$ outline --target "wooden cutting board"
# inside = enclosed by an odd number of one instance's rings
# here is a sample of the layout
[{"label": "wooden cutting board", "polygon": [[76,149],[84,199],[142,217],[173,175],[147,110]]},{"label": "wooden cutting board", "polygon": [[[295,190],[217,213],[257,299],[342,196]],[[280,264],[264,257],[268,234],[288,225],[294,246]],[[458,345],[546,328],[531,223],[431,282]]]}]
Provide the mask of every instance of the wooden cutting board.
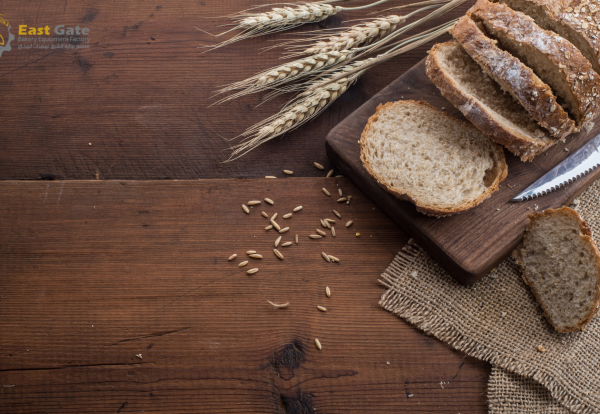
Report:
[{"label": "wooden cutting board", "polygon": [[577,149],[600,132],[598,126],[588,133],[576,134],[537,157],[533,162],[523,162],[505,150],[509,170],[508,175],[498,191],[474,209],[451,217],[437,219],[418,213],[413,204],[398,199],[380,187],[362,166],[358,141],[369,117],[374,114],[377,106],[386,102],[411,99],[424,101],[458,118],[465,120],[461,113],[448,101],[441,94],[425,73],[425,58],[417,64],[359,108],[330,132],[326,142],[328,155],[341,171],[360,188],[427,251],[460,283],[471,284],[480,279],[511,253],[521,240],[528,222],[528,214],[568,204],[600,176],[600,168],[563,189],[531,201],[510,204],[510,200]]}]

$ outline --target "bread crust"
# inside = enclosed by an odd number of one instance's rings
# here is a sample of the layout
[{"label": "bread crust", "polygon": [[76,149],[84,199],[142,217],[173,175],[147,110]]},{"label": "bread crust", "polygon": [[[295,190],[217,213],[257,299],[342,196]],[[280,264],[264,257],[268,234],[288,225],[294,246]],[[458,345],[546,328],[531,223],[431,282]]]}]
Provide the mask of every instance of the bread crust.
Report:
[{"label": "bread crust", "polygon": [[460,123],[468,128],[472,128],[472,125],[452,117],[444,112],[438,110],[428,103],[423,101],[405,100],[406,101],[389,102],[385,104],[380,104],[377,108],[375,114],[370,117],[359,141],[360,147],[360,158],[363,165],[367,171],[377,182],[380,186],[400,199],[408,201],[415,204],[417,211],[430,216],[437,217],[444,217],[466,211],[478,205],[491,195],[491,194],[499,189],[499,183],[507,177],[508,169],[503,150],[499,145],[493,144],[496,150],[494,160],[499,169],[492,185],[476,199],[472,201],[456,207],[447,209],[442,209],[434,207],[421,203],[418,198],[411,194],[410,191],[403,192],[387,184],[384,179],[377,174],[366,160],[365,155],[365,149],[367,142],[367,137],[373,125],[378,119],[380,113],[395,105],[414,104],[427,107],[439,112],[440,117],[445,117],[450,122]]},{"label": "bread crust", "polygon": [[574,121],[570,119],[566,111],[556,102],[556,98],[548,85],[539,79],[537,75],[517,58],[497,46],[497,41],[491,39],[486,36],[469,16],[463,16],[452,28],[450,32],[455,39],[459,41],[468,54],[481,66],[483,70],[516,99],[540,125],[549,131],[554,138],[561,139],[574,132],[579,131]]},{"label": "bread crust", "polygon": [[504,4],[492,3],[486,0],[479,0],[466,14],[476,17],[520,44],[524,44],[544,54],[557,68],[568,86],[573,97],[577,104],[577,122],[579,127],[596,116],[600,113],[600,76],[594,71],[589,62],[573,44],[555,33],[541,29],[530,17],[520,12],[514,11]]},{"label": "bread crust", "polygon": [[[597,1],[583,0],[519,0],[525,3],[528,3],[544,13],[554,24],[569,28],[578,34],[588,45],[591,56],[586,56],[590,62],[596,73],[600,74],[600,45],[597,41],[600,36],[600,28],[597,23],[600,22],[600,6]],[[499,1],[505,4],[504,0]]]},{"label": "bread crust", "polygon": [[547,320],[552,324],[547,308],[547,304],[543,301],[535,285],[528,276],[527,270],[523,261],[524,245],[527,241],[527,234],[530,232],[535,221],[545,217],[556,215],[564,215],[569,216],[577,220],[579,225],[580,235],[585,243],[593,250],[596,263],[596,267],[599,271],[596,275],[596,296],[594,300],[594,305],[590,307],[590,311],[581,318],[580,322],[575,325],[562,329],[553,325],[556,331],[561,333],[572,332],[580,330],[593,318],[597,311],[600,304],[600,252],[592,236],[591,230],[589,226],[576,211],[568,207],[562,207],[558,209],[549,209],[535,214],[529,215],[530,222],[526,230],[525,238],[523,242],[515,251],[515,258],[517,263],[521,268],[523,280],[531,289],[542,309]]},{"label": "bread crust", "polygon": [[503,145],[511,152],[520,157],[522,161],[531,161],[534,157],[554,144],[551,140],[546,143],[536,142],[525,136],[515,134],[504,127],[486,107],[483,103],[475,98],[464,93],[451,77],[447,75],[439,61],[438,50],[453,44],[458,44],[457,40],[444,43],[436,44],[430,51],[426,63],[426,73],[441,92],[454,106],[462,112],[464,116],[486,135],[496,142]]}]

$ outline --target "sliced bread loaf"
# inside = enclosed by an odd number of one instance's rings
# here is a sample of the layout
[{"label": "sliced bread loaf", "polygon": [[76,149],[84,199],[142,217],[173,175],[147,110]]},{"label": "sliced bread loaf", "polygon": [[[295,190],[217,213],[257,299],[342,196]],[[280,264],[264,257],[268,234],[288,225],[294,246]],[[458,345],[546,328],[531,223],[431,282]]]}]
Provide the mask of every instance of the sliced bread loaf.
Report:
[{"label": "sliced bread loaf", "polygon": [[580,127],[600,113],[600,78],[593,70],[590,63],[572,43],[553,32],[543,30],[535,23],[533,19],[520,12],[516,12],[504,4],[492,3],[486,0],[479,0],[467,13],[482,21],[488,35],[498,40],[501,47],[517,57],[531,68],[541,79],[552,87],[558,96],[562,98],[570,112],[574,117]]},{"label": "sliced bread loaf", "polygon": [[546,317],[558,332],[570,332],[581,329],[594,315],[600,302],[600,253],[592,237],[589,227],[577,212],[567,207],[555,210],[549,209],[543,212],[530,216],[531,221],[527,228],[523,243],[514,254],[522,270],[525,283],[530,286]]},{"label": "sliced bread loaf", "polygon": [[499,85],[489,76],[483,72],[481,68],[469,55],[457,41],[436,44],[430,51],[426,63],[426,73],[447,99],[464,114],[466,118],[485,134],[525,161],[531,160],[537,154],[554,145],[555,141],[523,108],[519,103],[508,94],[504,94]]},{"label": "sliced bread loaf", "polygon": [[417,210],[425,214],[439,217],[458,213],[476,206],[498,189],[498,184],[508,175],[503,149],[471,125],[454,118],[424,102],[400,101],[380,105],[375,113],[369,120],[360,138],[361,160],[368,173],[385,189],[401,199],[409,200],[416,205]]},{"label": "sliced bread loaf", "polygon": [[546,30],[552,30],[571,42],[578,48],[591,64],[596,73],[600,74],[600,46],[597,42],[600,31],[600,5],[598,1],[582,0],[500,0],[499,2],[506,4],[513,9],[521,12],[533,18],[538,25]]},{"label": "sliced bread loaf", "polygon": [[498,83],[503,90],[511,94],[529,113],[541,126],[550,131],[550,135],[556,138],[561,139],[578,130],[574,122],[557,102],[551,88],[546,84],[529,68],[509,53],[497,47],[496,41],[489,38],[482,31],[479,25],[468,16],[463,16],[453,27],[450,32],[460,43],[473,59],[480,65],[482,69]]}]

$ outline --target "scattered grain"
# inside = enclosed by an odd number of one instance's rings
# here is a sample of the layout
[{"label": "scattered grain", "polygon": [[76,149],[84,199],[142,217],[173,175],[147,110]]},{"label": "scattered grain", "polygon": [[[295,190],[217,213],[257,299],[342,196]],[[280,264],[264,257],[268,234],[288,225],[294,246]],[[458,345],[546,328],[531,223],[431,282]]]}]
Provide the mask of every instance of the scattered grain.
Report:
[{"label": "scattered grain", "polygon": [[326,293],[326,295],[329,299],[331,296],[331,292],[329,287],[327,285],[325,291]]},{"label": "scattered grain", "polygon": [[260,270],[257,268],[252,268],[254,269],[249,269],[247,272],[247,274],[251,275],[254,274]]},{"label": "scattered grain", "polygon": [[243,204],[242,203],[242,207],[245,213],[247,214],[251,213],[250,212],[247,206]]},{"label": "scattered grain", "polygon": [[280,246],[285,247],[292,245],[292,242],[285,242]]},{"label": "scattered grain", "polygon": [[261,214],[263,217],[268,218],[268,214],[266,212],[262,211]]},{"label": "scattered grain", "polygon": [[546,352],[546,350],[542,345],[538,345],[537,348],[538,351],[544,353],[542,352]]},{"label": "scattered grain", "polygon": [[293,208],[295,209],[292,211],[297,212],[301,210],[302,210],[303,207],[301,206],[297,206],[299,207]]},{"label": "scattered grain", "polygon": [[286,228],[282,228],[280,231],[279,229],[279,233],[284,233],[288,231],[289,231],[289,227],[284,227]]},{"label": "scattered grain", "polygon": [[336,235],[335,229],[332,225],[331,229],[331,233],[334,238]]},{"label": "scattered grain", "polygon": [[316,347],[320,350],[322,349],[322,346],[319,340],[320,339],[315,338],[315,343]]},{"label": "scattered grain", "polygon": [[326,233],[323,231],[319,229],[316,229],[316,232],[322,236],[326,236]]},{"label": "scattered grain", "polygon": [[336,178],[342,178],[345,176],[341,175],[337,175],[337,176],[334,177]]},{"label": "scattered grain", "polygon": [[246,261],[241,262],[238,266],[238,267],[242,267],[248,264],[250,262]]},{"label": "scattered grain", "polygon": [[338,189],[339,196],[342,197],[343,195],[342,189]]},{"label": "scattered grain", "polygon": [[280,240],[281,242],[282,236],[279,236],[276,240],[274,244],[275,247],[278,247]]},{"label": "scattered grain", "polygon": [[295,243],[298,244],[298,234],[296,234],[295,237]]},{"label": "scattered grain", "polygon": [[293,173],[293,171],[289,170],[283,170],[284,173],[288,175],[292,175]]},{"label": "scattered grain", "polygon": [[312,234],[314,235],[309,235],[309,238],[314,239],[319,239],[323,237],[320,235],[316,235]]},{"label": "scattered grain", "polygon": [[346,197],[342,197],[338,199],[337,202],[344,202],[348,200],[348,198]]},{"label": "scattered grain", "polygon": [[279,213],[274,213],[274,214],[271,218],[271,220],[275,220],[277,218],[278,214]]},{"label": "scattered grain", "polygon": [[282,260],[284,259],[283,255],[276,249],[273,249],[274,252],[277,257]]},{"label": "scattered grain", "polygon": [[230,261],[236,258],[237,256],[237,254],[232,254],[228,259],[228,261]]},{"label": "scattered grain", "polygon": [[288,308],[287,307],[291,304],[288,302],[281,304],[277,304],[267,300],[267,302],[271,305],[276,309]]},{"label": "scattered grain", "polygon": [[324,221],[329,223],[334,224],[336,223],[336,221],[332,219],[327,218],[325,219],[324,220]]},{"label": "scattered grain", "polygon": [[353,221],[348,221],[345,226],[346,226],[346,228],[350,227],[353,223]]},{"label": "scattered grain", "polygon": [[318,307],[317,305],[317,309],[323,312],[325,312],[328,310],[324,307],[319,305]]},{"label": "scattered grain", "polygon": [[266,198],[264,199],[268,204],[272,205],[274,204],[273,200],[269,199],[271,198]]},{"label": "scattered grain", "polygon": [[250,206],[257,205],[261,204],[261,201],[259,200],[252,200],[247,203]]},{"label": "scattered grain", "polygon": [[273,225],[272,224],[266,227],[265,226],[265,230],[269,230],[273,228]]},{"label": "scattered grain", "polygon": [[261,259],[263,258],[262,255],[258,254],[250,254],[249,257],[257,259]]},{"label": "scattered grain", "polygon": [[322,189],[322,190],[326,195],[330,197],[331,195],[328,191],[327,189],[323,188]]},{"label": "scattered grain", "polygon": [[360,237],[360,233],[356,233],[355,235],[356,237]]},{"label": "scattered grain", "polygon": [[274,228],[279,231],[281,228],[272,218],[270,221]]},{"label": "scattered grain", "polygon": [[322,170],[325,168],[320,164],[316,162],[314,162],[314,166],[319,169]]},{"label": "scattered grain", "polygon": [[328,255],[324,252],[320,253],[322,254],[322,256],[327,262],[331,262],[331,260]]},{"label": "scattered grain", "polygon": [[328,255],[331,261],[334,262],[338,263],[339,261],[340,260],[336,257],[331,255]]},{"label": "scattered grain", "polygon": [[278,177],[272,176],[265,176],[266,179],[273,179]]},{"label": "scattered grain", "polygon": [[341,219],[342,218],[340,214],[340,213],[335,210],[333,210],[333,212],[337,217]]},{"label": "scattered grain", "polygon": [[288,218],[292,217],[292,213],[290,213],[283,215],[284,220],[285,219],[289,219]]},{"label": "scattered grain", "polygon": [[253,250],[250,250],[245,253],[248,255],[253,254],[257,253],[257,252]]},{"label": "scattered grain", "polygon": [[135,356],[140,359],[143,359],[142,356],[141,352],[140,354],[136,354]]},{"label": "scattered grain", "polygon": [[334,170],[332,170],[334,169],[330,170],[326,176],[328,178],[332,176],[333,176]]},{"label": "scattered grain", "polygon": [[320,218],[320,222],[322,226],[322,227],[327,228],[327,225],[325,221],[321,219]]}]

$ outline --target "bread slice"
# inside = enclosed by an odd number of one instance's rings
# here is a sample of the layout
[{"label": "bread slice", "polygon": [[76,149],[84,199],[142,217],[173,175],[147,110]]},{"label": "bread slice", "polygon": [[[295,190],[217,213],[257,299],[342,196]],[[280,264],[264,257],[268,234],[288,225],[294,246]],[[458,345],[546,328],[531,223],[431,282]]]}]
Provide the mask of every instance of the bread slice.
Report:
[{"label": "bread slice", "polygon": [[496,41],[489,38],[482,32],[480,26],[468,16],[463,16],[452,28],[450,32],[482,69],[498,83],[503,90],[511,94],[541,126],[550,131],[550,135],[556,138],[561,139],[578,130],[574,122],[557,102],[555,97],[550,87],[539,79],[531,69],[509,53],[496,46]]},{"label": "bread slice", "polygon": [[466,118],[485,134],[495,141],[503,145],[510,151],[525,161],[533,159],[535,155],[554,145],[555,141],[548,132],[538,126],[536,121],[525,111],[521,105],[508,94],[504,94],[500,87],[491,77],[484,73],[480,67],[456,40],[445,43],[437,44],[430,50],[426,63],[426,73],[447,99],[464,114]]},{"label": "bread slice", "polygon": [[498,184],[505,179],[508,170],[502,148],[496,144],[470,124],[458,120],[422,101],[397,101],[378,106],[375,114],[370,118],[360,138],[361,160],[368,173],[385,189],[401,199],[410,201],[416,205],[417,210],[425,214],[440,217],[462,212],[478,205],[499,188]]},{"label": "bread slice", "polygon": [[514,10],[519,11],[533,18],[540,27],[546,30],[552,30],[568,40],[578,48],[591,64],[595,72],[600,74],[600,50],[598,40],[600,33],[600,6],[597,1],[573,0],[560,1],[554,0],[500,0],[500,2],[506,4]]},{"label": "bread slice", "polygon": [[591,235],[590,228],[575,210],[565,207],[555,210],[550,209],[530,216],[531,221],[528,226],[523,243],[514,253],[523,273],[524,282],[530,286],[546,317],[558,332],[569,332],[580,330],[595,314],[600,301],[600,253]]},{"label": "bread slice", "polygon": [[590,63],[572,43],[553,32],[543,30],[535,23],[533,19],[520,12],[514,11],[504,4],[492,3],[486,0],[480,0],[466,13],[482,21],[487,34],[499,41],[499,45],[529,66],[541,79],[552,87],[558,96],[564,99],[567,108],[574,117],[580,127],[600,113],[600,78],[593,70]]}]

